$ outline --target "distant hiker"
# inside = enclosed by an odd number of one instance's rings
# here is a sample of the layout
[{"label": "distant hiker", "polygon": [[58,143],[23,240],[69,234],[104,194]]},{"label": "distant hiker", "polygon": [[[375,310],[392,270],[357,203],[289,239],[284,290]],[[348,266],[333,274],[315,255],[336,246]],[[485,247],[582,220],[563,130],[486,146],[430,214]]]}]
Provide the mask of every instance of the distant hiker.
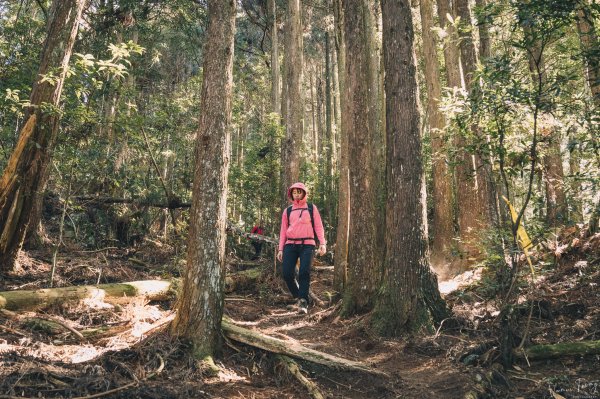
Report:
[{"label": "distant hiker", "polygon": [[[326,243],[322,221],[317,207],[311,203],[307,203],[308,191],[303,183],[294,183],[288,190],[288,197],[292,204],[283,211],[281,225],[279,245],[279,250],[276,258],[283,263],[283,277],[292,296],[298,300],[298,313],[307,313],[310,283],[310,273],[317,237],[320,244],[318,251],[319,256],[326,253]],[[295,269],[298,258],[300,261],[300,265],[297,283],[295,279]]]},{"label": "distant hiker", "polygon": [[[255,250],[255,253],[251,260],[255,260],[259,258],[261,253],[263,244],[261,241],[253,240],[252,239],[252,244]],[[252,228],[251,233],[251,234],[264,235],[264,229],[261,222]]]}]

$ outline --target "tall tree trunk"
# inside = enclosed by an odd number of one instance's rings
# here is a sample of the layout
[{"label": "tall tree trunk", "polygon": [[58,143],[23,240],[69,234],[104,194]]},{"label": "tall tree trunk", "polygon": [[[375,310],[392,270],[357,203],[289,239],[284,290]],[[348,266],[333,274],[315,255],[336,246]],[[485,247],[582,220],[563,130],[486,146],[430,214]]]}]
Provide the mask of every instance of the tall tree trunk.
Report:
[{"label": "tall tree trunk", "polygon": [[286,132],[282,150],[282,165],[284,172],[282,184],[285,188],[283,192],[285,204],[287,201],[287,186],[299,180],[300,168],[300,158],[303,133],[304,113],[304,106],[302,86],[303,64],[303,51],[301,5],[300,0],[288,0],[288,7],[287,27],[285,33],[285,69],[287,86],[286,109],[287,114],[285,122]]},{"label": "tall tree trunk", "polygon": [[382,0],[386,106],[387,171],[386,232],[386,250],[383,285],[374,317],[374,325],[381,334],[394,336],[414,332],[431,325],[431,319],[424,296],[421,275],[428,269],[425,181],[421,153],[420,118],[414,49],[414,38],[410,4],[408,0]]},{"label": "tall tree trunk", "polygon": [[[28,227],[36,196],[41,195],[40,191],[44,186],[58,131],[59,114],[58,109],[63,85],[85,0],[54,0],[49,12],[47,37],[43,47],[41,61],[30,98],[31,107],[25,118],[26,122],[21,130],[19,139],[0,180],[0,272],[14,271],[18,252],[22,245]],[[58,71],[57,79],[53,83],[42,81],[42,77],[54,70]],[[53,111],[47,112],[50,107]]]},{"label": "tall tree trunk", "polygon": [[271,34],[271,106],[272,112],[280,114],[281,112],[280,85],[279,56],[278,45],[279,45],[278,38],[277,10],[275,0],[268,0],[268,7],[269,19]]},{"label": "tall tree trunk", "polygon": [[372,147],[376,136],[373,114],[378,109],[376,92],[373,92],[375,74],[373,70],[373,18],[370,0],[343,0],[344,16],[344,35],[347,54],[352,54],[353,62],[346,63],[346,91],[348,106],[349,160],[349,175],[351,191],[350,198],[350,233],[348,245],[348,278],[345,292],[344,313],[349,314],[368,311],[373,307],[375,294],[379,284],[381,271],[376,252],[376,227],[377,213],[376,208],[375,155]]},{"label": "tall tree trunk", "polygon": [[447,271],[446,264],[448,262],[453,241],[453,216],[451,180],[446,149],[444,142],[444,132],[445,122],[444,117],[439,108],[439,102],[441,98],[441,86],[439,73],[440,69],[438,60],[435,33],[433,29],[433,9],[431,0],[420,0],[420,6],[423,36],[423,50],[425,61],[425,77],[427,88],[427,111],[432,150],[433,176],[433,216],[432,225],[433,237],[431,252],[431,261],[433,266],[440,275],[445,275]]},{"label": "tall tree trunk", "polygon": [[201,115],[196,139],[194,181],[186,270],[182,291],[177,304],[177,314],[171,326],[172,334],[191,340],[193,355],[200,358],[214,355],[220,348],[220,335],[224,298],[224,281],[226,225],[227,179],[229,166],[231,107],[231,97],[233,81],[233,64],[236,0],[209,0],[207,38],[203,68],[204,76],[201,95]]},{"label": "tall tree trunk", "polygon": [[[474,144],[479,147],[487,146],[485,139],[480,137],[479,128],[475,125],[468,127],[478,142],[474,143],[468,143],[463,136],[459,134],[456,141],[458,156],[456,168],[457,184],[458,223],[464,258],[467,259],[479,256],[479,247],[482,231],[488,228],[492,225],[494,206],[491,179],[491,167],[481,154],[483,150],[477,149],[471,154],[466,148]],[[471,14],[468,0],[456,0],[456,12],[463,25],[460,31],[460,55],[465,87],[472,100],[476,102],[479,91],[478,82],[473,78],[477,67],[477,52],[474,44],[471,20]]]},{"label": "tall tree trunk", "polygon": [[348,146],[349,132],[350,127],[348,119],[350,115],[348,105],[348,95],[346,81],[346,48],[344,36],[344,12],[342,6],[342,0],[333,0],[334,15],[335,21],[335,38],[337,58],[340,101],[340,136],[338,197],[338,219],[336,235],[336,245],[334,257],[334,289],[339,293],[343,292],[347,279],[349,226],[350,216],[349,197],[350,193],[349,178]]},{"label": "tall tree trunk", "polygon": [[590,6],[588,0],[581,0],[577,2],[576,15],[576,21],[581,45],[581,49],[585,61],[587,80],[596,106],[600,108],[600,55],[598,51],[599,44],[593,16],[591,15]]}]

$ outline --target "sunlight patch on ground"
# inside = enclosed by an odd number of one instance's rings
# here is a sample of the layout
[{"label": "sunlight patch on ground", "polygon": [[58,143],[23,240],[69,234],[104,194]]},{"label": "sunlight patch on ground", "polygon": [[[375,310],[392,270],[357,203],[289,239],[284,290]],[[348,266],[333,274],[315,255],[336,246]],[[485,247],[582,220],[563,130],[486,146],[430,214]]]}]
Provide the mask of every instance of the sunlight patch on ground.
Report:
[{"label": "sunlight patch on ground", "polygon": [[446,295],[454,291],[472,284],[481,279],[482,268],[478,268],[473,270],[469,270],[460,274],[449,280],[439,282],[439,290],[442,295]]},{"label": "sunlight patch on ground", "polygon": [[235,371],[229,369],[223,368],[221,365],[221,370],[219,371],[218,376],[219,382],[225,382],[240,381],[249,382],[246,376],[242,376],[238,375]]}]

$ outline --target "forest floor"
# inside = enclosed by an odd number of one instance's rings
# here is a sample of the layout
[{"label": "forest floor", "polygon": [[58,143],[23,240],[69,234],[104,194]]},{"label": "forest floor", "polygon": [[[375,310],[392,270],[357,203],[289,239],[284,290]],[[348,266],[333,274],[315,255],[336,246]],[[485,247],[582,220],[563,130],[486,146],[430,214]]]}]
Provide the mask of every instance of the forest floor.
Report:
[{"label": "forest floor", "polygon": [[[290,302],[279,279],[273,276],[273,259],[259,261],[263,266],[258,282],[240,284],[226,297],[225,312],[236,324],[274,337],[295,340],[310,348],[369,364],[375,369],[387,373],[385,377],[360,372],[336,370],[297,359],[303,374],[316,384],[326,398],[465,398],[470,393],[472,398],[600,398],[600,355],[575,356],[539,361],[520,360],[508,371],[499,366],[497,302],[487,299],[494,285],[480,267],[439,285],[458,322],[452,327],[410,339],[379,338],[369,328],[369,314],[342,320],[326,301],[332,290],[332,269],[323,267],[312,272],[312,290],[326,304],[321,307],[311,305],[308,316],[286,309]],[[215,375],[187,355],[185,345],[168,335],[168,323],[172,318],[173,302],[148,303],[133,299],[128,305],[114,307],[106,304],[66,304],[35,312],[0,312],[0,398],[22,397],[73,398],[291,398],[310,397],[307,389],[287,373],[271,353],[227,339],[216,362],[221,371]],[[565,232],[553,245],[547,245],[536,262],[544,264],[532,284],[524,273],[521,290],[519,330],[529,344],[600,340],[600,235],[581,238],[577,229]],[[76,247],[62,249],[55,277],[55,286],[63,286],[167,278],[177,273],[172,248],[154,241],[146,241],[136,248],[114,248],[99,252],[86,252]],[[20,258],[21,271],[0,280],[0,291],[18,289],[29,290],[47,287],[51,255],[47,252],[23,251]],[[233,257],[228,267],[230,273],[248,267],[248,263]],[[79,338],[73,331],[85,332],[100,327],[109,327],[108,331]],[[43,323],[49,319],[59,323]]]}]

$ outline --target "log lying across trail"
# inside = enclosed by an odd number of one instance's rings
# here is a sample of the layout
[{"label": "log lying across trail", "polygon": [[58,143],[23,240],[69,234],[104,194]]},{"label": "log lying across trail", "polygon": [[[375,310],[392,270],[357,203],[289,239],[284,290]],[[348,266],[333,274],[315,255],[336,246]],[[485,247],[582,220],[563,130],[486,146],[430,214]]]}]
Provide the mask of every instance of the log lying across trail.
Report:
[{"label": "log lying across trail", "polygon": [[0,292],[0,309],[17,310],[34,310],[69,301],[82,300],[97,300],[102,302],[117,303],[121,302],[125,299],[133,297],[143,297],[149,300],[166,300],[175,296],[177,281],[155,280],[147,280],[123,283],[103,284],[95,286],[77,286],[32,290],[20,290]]},{"label": "log lying across trail", "polygon": [[229,338],[239,342],[265,350],[273,353],[285,355],[323,365],[333,368],[352,371],[358,371],[381,376],[388,377],[386,373],[382,371],[374,369],[363,363],[339,357],[305,347],[300,343],[294,340],[284,340],[265,335],[233,324],[231,320],[224,318],[222,322],[222,328],[225,335]]}]

